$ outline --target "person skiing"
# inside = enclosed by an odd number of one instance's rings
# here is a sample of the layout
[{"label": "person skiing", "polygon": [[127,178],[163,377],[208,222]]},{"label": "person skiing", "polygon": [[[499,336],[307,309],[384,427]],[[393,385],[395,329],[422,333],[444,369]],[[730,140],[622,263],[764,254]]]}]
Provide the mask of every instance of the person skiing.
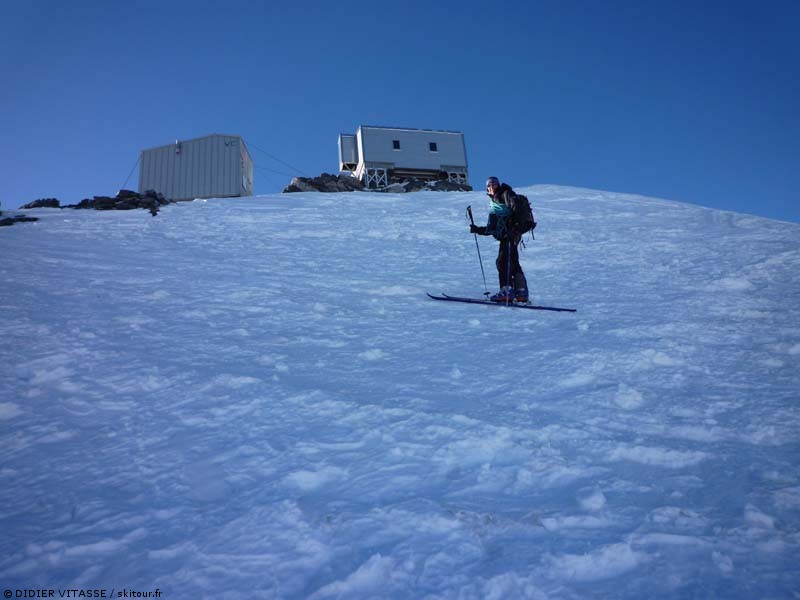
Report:
[{"label": "person skiing", "polygon": [[486,184],[487,195],[490,197],[489,214],[487,225],[483,226],[470,225],[470,233],[487,236],[491,235],[500,242],[496,262],[500,287],[499,292],[489,298],[495,302],[509,302],[513,301],[524,303],[529,302],[529,294],[526,278],[519,261],[519,255],[518,246],[521,240],[522,235],[514,230],[512,216],[516,195],[512,188],[505,183],[501,183],[497,177],[492,176],[487,179]]}]

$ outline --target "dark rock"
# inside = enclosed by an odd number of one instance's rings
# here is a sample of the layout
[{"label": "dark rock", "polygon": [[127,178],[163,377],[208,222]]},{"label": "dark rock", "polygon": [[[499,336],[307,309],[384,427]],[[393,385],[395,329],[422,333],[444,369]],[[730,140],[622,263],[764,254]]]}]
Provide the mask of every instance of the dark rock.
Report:
[{"label": "dark rock", "polygon": [[[293,178],[289,186],[285,187],[282,193],[305,192],[342,192],[361,191],[365,190],[363,182],[349,175],[335,175],[323,173],[318,177],[313,178],[299,177]],[[427,181],[416,179],[403,179],[392,177],[388,186],[368,191],[392,193],[406,193],[424,190],[431,191],[469,191],[473,189],[470,185],[452,182],[447,180]]]},{"label": "dark rock", "polygon": [[119,205],[125,204],[125,201],[118,201],[114,198],[103,196],[94,196],[92,201],[88,202],[88,206],[97,210],[113,210]]},{"label": "dark rock", "polygon": [[166,205],[171,203],[171,201],[167,199],[159,192],[152,190],[146,190],[142,196],[149,198],[153,198],[157,201],[159,205]]},{"label": "dark rock", "polygon": [[433,191],[474,191],[471,185],[445,180],[440,180],[438,181],[429,182],[427,188]]},{"label": "dark rock", "polygon": [[127,190],[120,190],[115,197],[99,196],[95,196],[91,199],[85,199],[75,205],[66,206],[65,208],[82,209],[107,210],[123,210],[146,209],[154,216],[158,213],[159,207],[173,203],[160,193],[153,190],[149,190],[141,194]]},{"label": "dark rock", "polygon": [[373,190],[377,192],[390,193],[408,193],[403,183],[394,183],[384,187]]},{"label": "dark rock", "polygon": [[426,189],[426,182],[418,179],[412,179],[404,182],[403,184],[406,192],[413,192]]},{"label": "dark rock", "polygon": [[33,222],[38,221],[38,218],[33,217],[29,217],[22,215],[10,217],[0,219],[0,227],[6,226],[10,226],[16,223],[21,222]]},{"label": "dark rock", "polygon": [[349,192],[363,190],[364,186],[362,182],[348,175],[335,175],[324,173],[317,177],[313,178],[299,177],[293,178],[289,186],[283,189],[283,193],[302,192]]},{"label": "dark rock", "polygon": [[424,181],[413,179],[411,180],[405,180],[392,183],[388,186],[382,188],[378,188],[370,191],[389,193],[407,193],[419,191],[472,191],[471,185],[453,182],[446,180]]},{"label": "dark rock", "polygon": [[60,208],[60,203],[58,199],[52,198],[47,199],[39,199],[24,205],[20,208],[23,209],[48,208]]}]

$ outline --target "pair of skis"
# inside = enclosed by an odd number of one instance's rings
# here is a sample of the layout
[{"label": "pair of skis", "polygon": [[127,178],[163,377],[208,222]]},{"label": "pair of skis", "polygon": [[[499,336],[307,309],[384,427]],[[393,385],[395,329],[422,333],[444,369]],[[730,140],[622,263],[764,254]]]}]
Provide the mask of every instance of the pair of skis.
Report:
[{"label": "pair of skis", "polygon": [[483,299],[450,296],[446,294],[434,295],[427,293],[430,298],[435,300],[487,305],[534,310],[539,310],[559,312],[576,312],[577,309],[556,307],[542,306],[512,302],[499,302]]},{"label": "pair of skis", "polygon": [[[428,293],[427,295],[434,300],[498,306],[527,309],[532,310],[539,310],[559,312],[576,312],[576,309],[533,305],[533,304],[510,302],[496,302],[491,300],[451,296],[446,294],[434,295]],[[480,248],[477,239],[477,234],[475,236],[476,247],[483,277],[484,287],[486,287],[486,279],[480,252]],[[466,210],[467,215],[472,226],[476,225],[475,224],[471,208],[469,205]],[[509,253],[509,277],[510,275],[510,251]]]}]

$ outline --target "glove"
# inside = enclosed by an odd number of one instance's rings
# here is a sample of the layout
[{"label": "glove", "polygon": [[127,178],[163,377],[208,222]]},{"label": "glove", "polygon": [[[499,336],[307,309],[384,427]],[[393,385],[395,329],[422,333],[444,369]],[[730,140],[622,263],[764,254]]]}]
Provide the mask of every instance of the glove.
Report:
[{"label": "glove", "polygon": [[471,225],[470,226],[470,233],[482,235],[486,234],[485,233],[485,227],[480,227],[473,224]]}]

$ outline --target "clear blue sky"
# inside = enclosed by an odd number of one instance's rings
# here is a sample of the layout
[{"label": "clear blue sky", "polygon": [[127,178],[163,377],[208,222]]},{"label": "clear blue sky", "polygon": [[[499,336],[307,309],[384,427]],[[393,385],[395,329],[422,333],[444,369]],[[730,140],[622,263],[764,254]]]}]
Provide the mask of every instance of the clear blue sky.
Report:
[{"label": "clear blue sky", "polygon": [[[188,2],[46,1],[0,2],[0,202],[8,209],[40,197],[58,197],[64,204],[118,191],[143,149],[216,132],[243,135],[256,164],[255,193],[279,192],[298,171],[311,175],[338,170],[337,136],[364,124],[459,130],[465,132],[472,184],[479,186],[492,173],[514,186],[549,183],[645,194],[800,223],[800,1],[663,1],[397,2]],[[139,173],[135,171],[127,187],[136,188]]]}]

